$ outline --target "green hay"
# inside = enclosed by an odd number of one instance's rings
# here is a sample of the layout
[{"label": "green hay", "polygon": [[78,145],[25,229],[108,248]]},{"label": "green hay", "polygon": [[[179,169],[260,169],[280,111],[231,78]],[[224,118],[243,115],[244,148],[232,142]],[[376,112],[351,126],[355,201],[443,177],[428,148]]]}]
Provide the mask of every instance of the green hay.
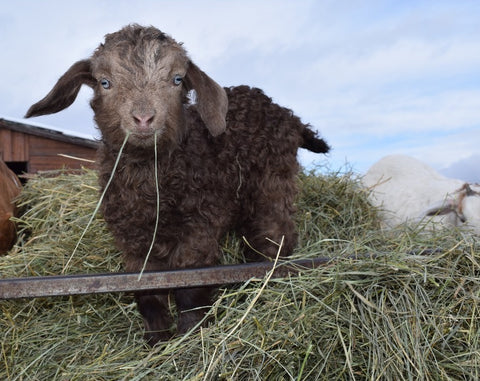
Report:
[{"label": "green hay", "polygon": [[[480,378],[480,360],[478,324],[480,295],[480,252],[477,236],[457,231],[427,234],[419,230],[404,228],[386,233],[379,231],[376,211],[369,206],[353,175],[332,173],[322,176],[302,175],[298,219],[300,242],[295,258],[325,256],[338,257],[327,266],[302,273],[299,277],[288,279],[253,280],[235,287],[223,287],[210,313],[215,322],[208,327],[149,349],[143,342],[143,325],[132,296],[128,294],[112,294],[9,301],[0,301],[0,380],[372,380],[471,380]],[[121,271],[121,260],[101,217],[97,216],[83,238],[67,270],[65,266],[96,205],[99,196],[95,172],[87,171],[81,175],[62,174],[55,178],[38,177],[30,181],[22,195],[21,202],[26,212],[19,221],[22,230],[20,242],[7,256],[0,258],[0,273],[3,278],[24,276]],[[226,263],[240,260],[238,238],[230,237],[225,241]]]}]

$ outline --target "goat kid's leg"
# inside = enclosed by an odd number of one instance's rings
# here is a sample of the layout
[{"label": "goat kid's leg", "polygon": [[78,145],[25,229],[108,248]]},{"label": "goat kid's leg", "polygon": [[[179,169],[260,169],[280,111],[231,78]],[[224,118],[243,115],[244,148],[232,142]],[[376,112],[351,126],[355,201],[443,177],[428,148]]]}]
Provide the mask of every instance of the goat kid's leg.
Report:
[{"label": "goat kid's leg", "polygon": [[297,236],[294,220],[296,210],[295,201],[298,188],[296,179],[298,167],[295,156],[285,158],[283,167],[271,169],[260,182],[262,186],[251,194],[248,202],[243,205],[243,214],[238,231],[246,238],[245,251],[246,260],[257,261],[276,257],[282,244],[280,256],[285,257],[292,253],[297,243]]},{"label": "goat kid's leg", "polygon": [[[185,269],[191,269],[201,267],[209,267],[217,264],[221,253],[217,238],[220,234],[218,230],[213,227],[205,228],[203,221],[198,225],[188,237],[177,250],[177,254],[172,262],[172,268]],[[199,288],[194,288],[178,289],[174,291],[174,295],[178,313],[177,332],[182,335],[187,332],[203,319],[211,306],[215,288],[203,287]]]},{"label": "goat kid's leg", "polygon": [[213,288],[191,288],[189,289],[179,289],[174,292],[175,299],[177,307],[178,315],[177,331],[179,334],[183,334],[187,332],[203,319],[211,306],[212,302]]},{"label": "goat kid's leg", "polygon": [[274,259],[277,255],[281,247],[280,256],[283,257],[289,256],[293,251],[297,243],[298,234],[296,232],[293,220],[293,212],[287,208],[274,208],[264,211],[260,210],[246,222],[240,231],[246,240],[245,247],[245,256],[248,261],[261,261],[269,258]]},{"label": "goat kid's leg", "polygon": [[[173,335],[172,329],[173,323],[173,319],[169,305],[169,296],[170,290],[157,290],[155,291],[140,291],[135,293],[135,298],[138,309],[143,318],[145,332],[144,336],[147,343],[152,346],[161,341],[168,341]],[[126,272],[137,272],[143,269],[145,258],[128,252],[124,252],[123,262]],[[151,258],[145,269],[147,271],[161,271],[166,269],[164,263]],[[158,251],[165,251],[165,247],[160,247]]]},{"label": "goat kid's leg", "polygon": [[142,293],[136,293],[135,296],[136,302],[144,321],[145,331],[145,339],[148,344],[152,346],[161,341],[167,341],[172,337],[171,328],[173,320],[170,313],[168,303],[168,291],[154,294]]}]

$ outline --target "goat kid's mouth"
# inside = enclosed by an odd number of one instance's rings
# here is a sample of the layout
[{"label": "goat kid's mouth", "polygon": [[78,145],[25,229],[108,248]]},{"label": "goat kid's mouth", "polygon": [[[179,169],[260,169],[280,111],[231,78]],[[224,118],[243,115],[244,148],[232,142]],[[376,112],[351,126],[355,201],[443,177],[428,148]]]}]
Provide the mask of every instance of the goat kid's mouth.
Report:
[{"label": "goat kid's mouth", "polygon": [[129,141],[135,145],[154,145],[155,137],[159,138],[158,137],[162,135],[165,128],[164,126],[158,126],[146,128],[139,128],[136,126],[128,126],[122,125],[122,129],[124,133],[129,134]]},{"label": "goat kid's mouth", "polygon": [[149,131],[143,130],[133,130],[131,133],[132,136],[142,139],[146,139],[153,138],[153,137],[155,134],[154,130],[147,130]]},{"label": "goat kid's mouth", "polygon": [[131,137],[136,137],[140,139],[147,139],[152,138],[156,135],[161,135],[164,130],[164,126],[155,126],[143,127],[133,126],[123,127],[124,130],[129,132]]}]

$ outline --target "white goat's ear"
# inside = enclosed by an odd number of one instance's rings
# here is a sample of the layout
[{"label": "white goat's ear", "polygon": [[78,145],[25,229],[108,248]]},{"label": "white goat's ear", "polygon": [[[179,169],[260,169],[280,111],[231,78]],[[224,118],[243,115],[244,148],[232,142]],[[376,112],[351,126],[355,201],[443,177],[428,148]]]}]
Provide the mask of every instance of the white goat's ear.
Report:
[{"label": "white goat's ear", "polygon": [[91,65],[90,60],[82,60],[73,64],[57,82],[50,92],[41,100],[29,108],[26,115],[26,118],[59,112],[72,104],[76,98],[83,83],[93,88],[96,82],[91,73]]},{"label": "white goat's ear", "polygon": [[452,199],[447,201],[439,202],[433,205],[428,209],[424,213],[424,215],[430,217],[435,216],[446,215],[452,213],[456,215],[460,220],[461,222],[465,222],[465,218],[461,212],[459,211],[458,206]]},{"label": "white goat's ear", "polygon": [[225,90],[212,79],[208,76],[194,64],[191,61],[185,77],[185,83],[187,90],[195,90],[196,94],[196,106],[199,113],[207,128],[213,136],[217,136],[224,132],[226,128],[226,116],[228,109],[228,99]]},{"label": "white goat's ear", "polygon": [[450,213],[455,213],[456,211],[456,207],[455,205],[452,201],[449,200],[445,201],[440,201],[433,204],[426,210],[422,213],[426,216],[444,215]]}]

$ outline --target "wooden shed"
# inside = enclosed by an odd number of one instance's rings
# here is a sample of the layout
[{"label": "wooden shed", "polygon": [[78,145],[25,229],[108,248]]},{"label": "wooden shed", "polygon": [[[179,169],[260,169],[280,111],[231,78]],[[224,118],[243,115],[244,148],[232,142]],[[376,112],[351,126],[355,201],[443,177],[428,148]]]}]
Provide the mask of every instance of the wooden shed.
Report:
[{"label": "wooden shed", "polygon": [[33,173],[64,168],[73,169],[79,169],[83,166],[93,168],[98,142],[92,139],[88,139],[68,134],[68,133],[34,125],[0,118],[0,157],[16,174],[29,173]]}]

